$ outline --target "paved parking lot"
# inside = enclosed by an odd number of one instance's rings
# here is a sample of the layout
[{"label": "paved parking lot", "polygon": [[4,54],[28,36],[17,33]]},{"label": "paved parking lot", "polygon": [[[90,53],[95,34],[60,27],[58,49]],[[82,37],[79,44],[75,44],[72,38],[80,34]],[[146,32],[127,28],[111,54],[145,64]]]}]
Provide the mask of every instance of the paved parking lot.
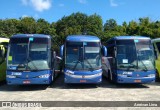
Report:
[{"label": "paved parking lot", "polygon": [[36,85],[16,86],[9,86],[5,84],[1,84],[0,87],[0,101],[50,101],[160,101],[160,82],[155,82],[157,83],[139,85],[127,84],[113,84],[109,82],[103,76],[103,81],[101,84],[97,85],[92,85],[86,84],[88,85],[82,85],[78,84],[70,85],[64,84],[63,77],[63,75],[60,75],[51,86],[43,85]]}]

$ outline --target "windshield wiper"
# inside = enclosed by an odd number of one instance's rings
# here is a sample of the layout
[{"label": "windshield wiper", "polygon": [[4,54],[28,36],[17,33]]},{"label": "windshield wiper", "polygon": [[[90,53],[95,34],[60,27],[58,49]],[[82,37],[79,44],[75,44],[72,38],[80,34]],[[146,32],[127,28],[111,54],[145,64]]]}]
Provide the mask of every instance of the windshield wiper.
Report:
[{"label": "windshield wiper", "polygon": [[[142,64],[142,65],[145,67],[141,70],[146,71],[148,70],[146,66],[143,62],[139,57],[139,55],[137,55],[138,59]],[[137,50],[138,52],[137,53],[141,52],[139,51],[141,50]]]},{"label": "windshield wiper", "polygon": [[21,60],[23,61],[19,63],[16,69],[19,70],[26,70],[27,64],[27,60],[26,62],[25,58]]},{"label": "windshield wiper", "polygon": [[141,70],[148,71],[147,67],[146,66],[143,62],[143,61],[139,59],[139,61],[143,64],[144,68]]},{"label": "windshield wiper", "polygon": [[[77,61],[74,67],[73,68],[73,72],[75,70],[79,62],[80,64],[81,62],[82,61],[78,60]],[[82,65],[82,64],[81,63],[81,65]]]},{"label": "windshield wiper", "polygon": [[[32,61],[28,56],[27,60],[27,64],[30,63],[34,66],[35,70],[38,71],[38,69],[34,62],[32,62]],[[29,68],[28,64],[27,67],[28,68]],[[32,70],[31,67],[30,70]]]},{"label": "windshield wiper", "polygon": [[128,66],[127,70],[131,70],[129,69],[132,68],[135,70],[136,65],[132,64],[128,64],[130,65]]},{"label": "windshield wiper", "polygon": [[86,57],[85,59],[90,66],[92,68],[89,68],[93,71],[94,70],[91,64]]}]

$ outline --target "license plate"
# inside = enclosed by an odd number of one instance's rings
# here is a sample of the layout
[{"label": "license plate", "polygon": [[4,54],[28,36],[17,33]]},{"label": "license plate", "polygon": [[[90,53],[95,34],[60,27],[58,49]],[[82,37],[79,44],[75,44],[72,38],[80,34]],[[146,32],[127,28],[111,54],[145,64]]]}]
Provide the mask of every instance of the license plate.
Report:
[{"label": "license plate", "polygon": [[134,82],[140,83],[142,81],[140,80],[134,80]]},{"label": "license plate", "polygon": [[30,81],[28,80],[24,81],[23,80],[23,84],[30,84]]},{"label": "license plate", "polygon": [[83,83],[88,81],[85,80],[80,80],[80,82],[82,82]]}]

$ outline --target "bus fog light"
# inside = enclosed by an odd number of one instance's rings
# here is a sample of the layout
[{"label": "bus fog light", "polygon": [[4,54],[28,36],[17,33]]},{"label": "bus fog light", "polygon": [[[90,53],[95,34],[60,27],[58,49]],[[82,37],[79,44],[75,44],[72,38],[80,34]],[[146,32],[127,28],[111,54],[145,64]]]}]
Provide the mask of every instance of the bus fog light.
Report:
[{"label": "bus fog light", "polygon": [[149,74],[148,77],[155,77],[155,74]]}]

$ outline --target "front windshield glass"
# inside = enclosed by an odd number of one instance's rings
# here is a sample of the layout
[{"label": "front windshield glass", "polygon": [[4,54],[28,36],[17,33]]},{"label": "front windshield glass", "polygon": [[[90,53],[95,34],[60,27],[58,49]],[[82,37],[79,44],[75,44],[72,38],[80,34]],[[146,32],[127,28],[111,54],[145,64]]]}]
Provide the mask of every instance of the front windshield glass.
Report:
[{"label": "front windshield glass", "polygon": [[149,40],[140,40],[136,42],[137,53],[138,59],[138,69],[145,70],[153,70],[154,68],[154,59],[153,46],[151,45],[151,41]]},{"label": "front windshield glass", "polygon": [[101,68],[101,61],[100,50],[100,46],[99,42],[87,42],[86,44],[85,42],[84,49],[84,67],[85,69],[89,69],[94,70],[92,69],[97,69]]},{"label": "front windshield glass", "polygon": [[151,44],[150,40],[146,39],[148,40],[138,39],[140,40],[118,40],[117,43],[117,69],[128,70],[137,70],[135,69],[144,70],[153,70],[154,68],[154,54],[152,48],[153,48]]},{"label": "front windshield glass", "polygon": [[137,60],[136,49],[135,45],[134,40],[117,40],[116,45],[117,43],[117,69],[128,70],[133,70],[137,69],[137,64],[135,63]]},{"label": "front windshield glass", "polygon": [[100,50],[100,46],[99,42],[67,42],[66,45],[66,54],[65,67],[72,70],[95,70],[99,68],[100,66],[101,68],[101,63]]},{"label": "front windshield glass", "polygon": [[9,51],[8,58],[8,69],[25,70],[38,70],[49,69],[49,63],[48,55],[49,57],[48,50],[48,42],[47,38],[36,38],[32,39],[26,38],[12,38],[10,41]]}]

